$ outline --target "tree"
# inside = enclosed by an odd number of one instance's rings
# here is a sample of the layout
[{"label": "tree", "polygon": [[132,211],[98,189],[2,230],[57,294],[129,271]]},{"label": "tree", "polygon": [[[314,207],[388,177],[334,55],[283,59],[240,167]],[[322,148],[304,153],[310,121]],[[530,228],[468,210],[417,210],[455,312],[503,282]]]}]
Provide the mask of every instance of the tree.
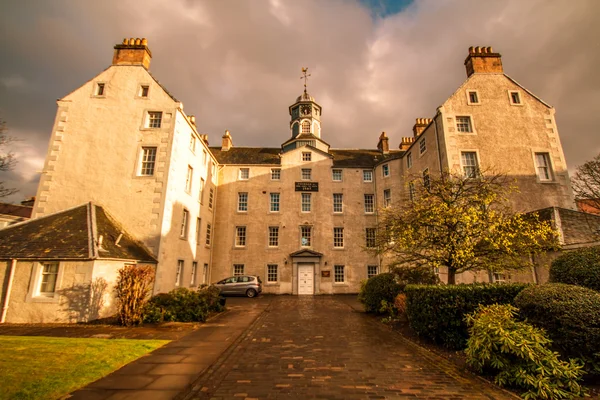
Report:
[{"label": "tree", "polygon": [[526,214],[512,213],[508,201],[508,195],[513,189],[505,176],[496,174],[468,178],[444,172],[440,177],[428,176],[425,182],[417,178],[410,183],[414,193],[413,200],[382,210],[377,235],[377,252],[393,256],[395,265],[413,266],[446,267],[448,271],[448,284],[454,284],[456,274],[461,272],[483,270],[498,271],[523,268],[531,265],[530,255],[558,247],[557,234],[548,222],[539,220],[537,214]]},{"label": "tree", "polygon": [[574,191],[577,199],[585,200],[586,204],[600,210],[600,154],[593,159],[578,167],[572,181]]},{"label": "tree", "polygon": [[[6,125],[6,123],[0,119],[0,172],[11,171],[15,164],[16,164],[16,160],[13,153],[9,151],[5,153],[4,150],[5,147],[14,141],[14,139],[8,135]],[[8,196],[17,192],[19,190],[12,188],[7,188],[4,186],[4,182],[0,181],[0,198]]]}]

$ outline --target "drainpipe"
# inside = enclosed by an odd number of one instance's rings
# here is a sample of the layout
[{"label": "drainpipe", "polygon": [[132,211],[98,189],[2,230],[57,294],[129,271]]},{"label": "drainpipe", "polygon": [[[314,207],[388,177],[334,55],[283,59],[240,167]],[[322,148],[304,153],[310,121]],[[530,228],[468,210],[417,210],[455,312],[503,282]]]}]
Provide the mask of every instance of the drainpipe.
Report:
[{"label": "drainpipe", "polygon": [[5,321],[9,305],[10,296],[16,268],[17,260],[12,258],[10,268],[8,285],[2,310],[1,318],[0,319],[0,323],[5,323]]}]

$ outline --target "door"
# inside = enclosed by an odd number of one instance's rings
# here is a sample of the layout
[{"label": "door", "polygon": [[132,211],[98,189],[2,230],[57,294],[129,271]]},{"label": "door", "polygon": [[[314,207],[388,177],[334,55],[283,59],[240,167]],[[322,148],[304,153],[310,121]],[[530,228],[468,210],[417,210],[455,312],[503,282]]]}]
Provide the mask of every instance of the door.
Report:
[{"label": "door", "polygon": [[298,295],[314,295],[314,264],[298,264]]}]

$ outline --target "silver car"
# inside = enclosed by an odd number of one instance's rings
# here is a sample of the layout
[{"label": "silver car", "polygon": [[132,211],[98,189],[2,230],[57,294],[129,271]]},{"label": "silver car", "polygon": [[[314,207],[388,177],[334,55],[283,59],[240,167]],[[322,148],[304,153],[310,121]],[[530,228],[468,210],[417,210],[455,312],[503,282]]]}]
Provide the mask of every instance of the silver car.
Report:
[{"label": "silver car", "polygon": [[256,296],[262,292],[262,282],[259,276],[241,275],[243,276],[235,276],[224,279],[215,284],[221,291],[221,295],[244,295],[251,298]]}]

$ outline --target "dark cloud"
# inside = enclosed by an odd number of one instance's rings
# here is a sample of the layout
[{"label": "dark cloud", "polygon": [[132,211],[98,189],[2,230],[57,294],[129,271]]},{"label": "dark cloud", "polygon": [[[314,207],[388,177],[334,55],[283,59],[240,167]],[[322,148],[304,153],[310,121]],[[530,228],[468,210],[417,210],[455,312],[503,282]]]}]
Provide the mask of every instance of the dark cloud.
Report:
[{"label": "dark cloud", "polygon": [[[113,46],[125,37],[147,37],[153,54],[152,73],[183,102],[187,113],[196,115],[200,129],[209,135],[212,143],[219,143],[223,130],[231,130],[235,145],[277,146],[288,138],[288,107],[301,92],[300,67],[308,66],[312,74],[308,90],[323,107],[323,137],[334,147],[375,147],[379,133],[385,129],[395,147],[403,136],[410,136],[414,117],[429,117],[466,77],[463,64],[469,45],[490,45],[503,54],[505,72],[557,109],[557,120],[566,157],[571,169],[600,152],[600,138],[594,116],[600,101],[600,78],[593,69],[600,64],[600,26],[593,19],[600,14],[600,2],[592,0],[465,1],[419,0],[395,14],[373,19],[372,12],[357,0],[302,1],[277,0],[161,1],[157,0],[85,2],[62,0],[49,2],[41,0],[28,2],[4,1],[0,15],[0,46],[4,60],[0,65],[0,116],[7,120],[10,129],[30,145],[20,156],[31,159],[14,170],[26,183],[45,154],[54,119],[56,98],[62,97],[110,65]],[[23,186],[18,199],[35,193],[32,182]]]}]

